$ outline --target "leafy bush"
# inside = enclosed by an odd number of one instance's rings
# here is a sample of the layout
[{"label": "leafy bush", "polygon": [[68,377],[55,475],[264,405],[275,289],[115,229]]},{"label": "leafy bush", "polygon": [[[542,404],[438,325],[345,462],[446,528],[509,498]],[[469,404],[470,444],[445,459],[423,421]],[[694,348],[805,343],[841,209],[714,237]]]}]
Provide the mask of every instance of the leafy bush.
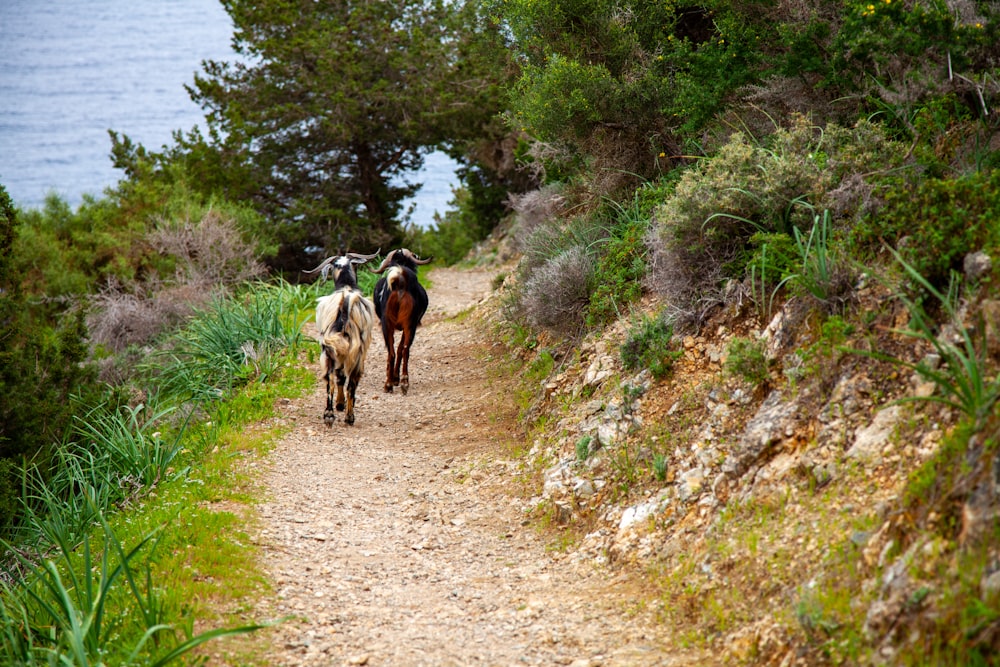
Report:
[{"label": "leafy bush", "polygon": [[[948,89],[963,88],[970,101],[981,97],[982,90],[976,81],[982,73],[991,71],[1000,50],[994,17],[997,10],[986,3],[953,3],[934,0],[913,2],[898,0],[852,0],[846,6],[839,29],[829,51],[833,55],[831,64],[837,80],[848,80],[882,102],[890,112],[888,120],[902,119],[904,124],[914,108],[929,97]],[[982,105],[973,103],[979,112],[987,111]]]},{"label": "leafy bush", "polygon": [[1000,247],[1000,227],[995,223],[1000,217],[1000,171],[992,170],[984,173],[979,172],[953,179],[930,179],[922,181],[913,188],[902,187],[887,193],[885,206],[877,217],[873,216],[857,229],[853,236],[859,246],[872,248],[883,239],[897,244],[902,258],[933,286],[940,289],[947,285],[952,271],[961,271],[965,254],[980,250],[987,251]]},{"label": "leafy bush", "polygon": [[512,100],[511,125],[547,144],[566,145],[593,158],[596,170],[652,177],[660,167],[658,155],[679,155],[678,127],[690,133],[706,125],[733,90],[756,79],[762,23],[757,13],[743,12],[728,3],[712,3],[711,9],[670,1],[657,3],[610,0],[518,0],[497,5],[510,27],[515,47],[525,55],[525,66]]},{"label": "leafy bush", "polygon": [[724,368],[729,375],[739,377],[756,386],[767,382],[770,376],[763,342],[740,337],[734,337],[727,346],[727,355]]},{"label": "leafy bush", "polygon": [[807,233],[813,228],[814,210],[830,209],[834,226],[855,219],[866,208],[869,191],[856,181],[879,167],[895,166],[905,154],[901,147],[886,140],[874,126],[863,121],[850,130],[829,124],[824,130],[810,125],[800,117],[791,128],[779,130],[763,144],[755,144],[737,132],[716,156],[683,173],[673,195],[657,210],[647,240],[651,253],[653,285],[679,309],[691,309],[704,296],[711,296],[725,278],[743,279],[754,256],[752,239],[755,234],[783,233],[794,240],[796,228]]},{"label": "leafy bush", "polygon": [[665,377],[672,369],[674,361],[683,356],[683,351],[674,348],[672,342],[673,326],[661,316],[644,316],[633,325],[621,347],[620,353],[624,367],[629,370],[635,370],[639,368],[648,368],[653,376],[658,379]]}]

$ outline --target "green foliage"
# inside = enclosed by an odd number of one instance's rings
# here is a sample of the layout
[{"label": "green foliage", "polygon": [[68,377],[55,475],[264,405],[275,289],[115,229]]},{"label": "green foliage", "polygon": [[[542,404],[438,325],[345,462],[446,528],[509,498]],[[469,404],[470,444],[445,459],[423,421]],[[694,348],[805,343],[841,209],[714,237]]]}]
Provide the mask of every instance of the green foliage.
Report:
[{"label": "green foliage", "polygon": [[743,12],[728,2],[701,3],[604,0],[519,0],[497,4],[497,10],[510,26],[515,46],[527,60],[512,100],[511,125],[543,142],[570,146],[607,162],[612,169],[626,169],[647,177],[656,173],[658,155],[678,144],[676,130],[694,131],[700,128],[720,109],[728,93],[756,79],[762,24],[755,13]]},{"label": "green foliage", "polygon": [[[795,293],[807,295],[825,311],[843,310],[850,298],[853,288],[854,272],[847,268],[838,256],[830,238],[832,225],[830,211],[826,210],[821,214],[815,214],[807,233],[796,227],[792,230],[793,244],[781,239],[782,234],[756,235],[750,241],[762,236],[772,242],[769,258],[767,245],[760,246],[758,263],[752,261],[750,268],[755,297],[762,312],[770,313],[770,306],[775,292],[786,285]],[[783,275],[770,296],[766,295],[767,278],[771,277],[780,266]]]},{"label": "green foliage", "polygon": [[872,248],[881,240],[898,244],[901,257],[935,288],[941,289],[947,285],[952,271],[961,271],[965,254],[976,251],[991,251],[1000,246],[1000,227],[995,223],[1000,217],[1000,169],[949,179],[929,179],[921,181],[913,187],[901,187],[887,193],[885,206],[876,217],[869,218],[854,232],[853,239],[862,247]]},{"label": "green foliage", "polygon": [[[753,251],[763,237],[754,235],[783,233],[794,242],[796,230],[812,230],[816,210],[838,210],[838,215],[826,222],[836,230],[836,226],[857,217],[863,209],[865,188],[859,174],[869,173],[879,165],[888,169],[900,163],[904,153],[902,147],[886,140],[878,128],[864,121],[849,130],[832,124],[824,128],[813,127],[803,118],[798,118],[790,129],[780,129],[763,143],[754,143],[741,133],[735,133],[714,158],[707,159],[682,174],[673,195],[656,211],[655,222],[647,239],[651,252],[654,281],[658,289],[680,307],[687,308],[727,278],[742,279],[750,269],[759,270],[760,254]],[[810,245],[807,259],[815,260],[820,257]]]},{"label": "green foliage", "polygon": [[738,377],[755,386],[768,382],[770,378],[769,365],[766,357],[764,345],[762,341],[739,337],[734,337],[727,346],[724,367],[725,372],[731,376]]},{"label": "green foliage", "polygon": [[951,342],[948,337],[939,335],[939,326],[919,301],[900,295],[910,314],[909,328],[899,332],[930,346],[936,354],[940,365],[936,366],[924,360],[914,363],[888,355],[877,353],[871,355],[913,370],[926,380],[933,382],[938,391],[928,396],[914,396],[900,400],[906,402],[936,402],[955,408],[968,417],[977,429],[989,417],[1000,396],[1000,375],[990,375],[985,342],[985,324],[981,321],[971,330],[963,324],[958,309],[954,280],[947,294],[941,292],[895,251],[894,256],[903,268],[907,276],[935,299],[946,317],[946,323],[955,330],[958,342]]},{"label": "green foliage", "polygon": [[[98,392],[94,367],[87,363],[86,330],[81,312],[70,313],[55,321],[34,320],[22,290],[22,275],[19,263],[17,234],[19,230],[13,206],[5,190],[0,186],[0,319],[4,330],[0,340],[0,394],[12,400],[0,400],[0,459],[36,455],[46,450],[51,443],[61,440],[69,427],[73,411],[70,399],[74,394],[93,398]],[[6,482],[0,478],[0,495],[5,494]]]},{"label": "green foliage", "polygon": [[590,454],[590,448],[594,437],[587,435],[582,437],[576,442],[575,451],[577,460],[581,462],[586,461]]},{"label": "green foliage", "polygon": [[[182,400],[214,400],[235,387],[250,381],[264,381],[278,370],[281,350],[297,345],[301,337],[299,311],[288,298],[289,289],[279,285],[258,284],[241,297],[216,303],[210,308],[201,312],[173,337],[168,350],[155,358],[149,368],[155,375],[155,380],[166,395],[178,397]],[[292,288],[291,293],[297,297],[300,291]]]},{"label": "green foliage", "polygon": [[673,327],[661,314],[660,316],[644,316],[634,323],[621,347],[620,353],[624,367],[629,370],[635,370],[639,368],[648,368],[653,376],[658,379],[665,377],[672,369],[673,363],[683,355],[683,351],[675,348],[672,343]]},{"label": "green foliage", "polygon": [[403,179],[419,168],[429,147],[471,141],[490,125],[499,109],[501,92],[495,83],[503,79],[503,68],[508,59],[496,28],[477,13],[478,5],[400,0],[370,4],[269,2],[227,3],[226,8],[234,24],[236,50],[252,56],[245,64],[209,62],[195,81],[192,98],[213,111],[207,118],[213,133],[207,140],[194,136],[180,153],[213,154],[225,174],[231,166],[236,178],[219,184],[229,197],[252,202],[265,216],[284,222],[281,241],[289,263],[306,261],[302,249],[316,244],[334,253],[342,248],[384,248],[398,244],[403,235],[398,220],[402,201],[416,190]]},{"label": "green foliage", "polygon": [[839,68],[855,68],[867,74],[875,74],[880,71],[894,73],[905,63],[914,75],[918,68],[913,61],[918,60],[942,61],[949,59],[954,70],[963,71],[975,65],[981,57],[995,49],[995,29],[982,19],[969,21],[957,18],[952,8],[945,2],[937,0],[910,3],[899,0],[881,0],[875,3],[864,0],[854,0],[848,3],[840,30],[835,41],[835,65]]},{"label": "green foliage", "polygon": [[[91,538],[83,539],[81,548],[59,535],[49,552],[36,554],[37,560],[16,555],[27,578],[19,588],[0,581],[0,656],[4,663],[28,667],[57,664],[77,665],[136,664],[159,666],[174,663],[199,645],[216,637],[251,632],[262,627],[256,625],[214,630],[195,635],[170,625],[165,615],[160,593],[152,584],[151,571],[143,556],[153,542],[150,535],[126,552],[99,511],[97,515],[102,532],[95,541],[98,545],[96,560]],[[139,618],[140,633],[130,634],[128,623]],[[120,614],[122,606],[116,599],[127,598],[128,617]]]},{"label": "green foliage", "polygon": [[601,247],[596,270],[599,279],[595,281],[594,289],[590,295],[585,314],[585,321],[588,327],[595,328],[609,323],[621,316],[623,310],[630,304],[638,300],[642,294],[642,281],[647,272],[646,257],[647,251],[644,240],[649,228],[650,210],[637,195],[628,208],[612,203],[616,219],[609,224],[609,236]]},{"label": "green foliage", "polygon": [[0,538],[2,538],[13,525],[20,515],[20,492],[21,472],[19,467],[12,460],[0,458]]}]

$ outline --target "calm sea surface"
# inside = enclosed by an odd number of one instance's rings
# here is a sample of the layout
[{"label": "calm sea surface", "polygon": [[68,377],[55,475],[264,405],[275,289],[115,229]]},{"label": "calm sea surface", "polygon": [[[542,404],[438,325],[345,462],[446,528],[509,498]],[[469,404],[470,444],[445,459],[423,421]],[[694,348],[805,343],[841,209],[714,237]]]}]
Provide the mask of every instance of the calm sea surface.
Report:
[{"label": "calm sea surface", "polygon": [[[46,195],[54,192],[76,207],[85,193],[99,196],[124,175],[111,166],[109,128],[155,151],[172,142],[172,131],[205,126],[201,109],[189,98],[183,85],[192,83],[204,60],[231,60],[232,22],[216,0],[0,0],[0,181],[17,205],[23,208],[40,208]],[[433,211],[444,212],[451,197],[455,166],[443,153],[429,156],[425,170],[411,179],[425,183],[415,200],[414,222],[425,227],[433,221]]]}]

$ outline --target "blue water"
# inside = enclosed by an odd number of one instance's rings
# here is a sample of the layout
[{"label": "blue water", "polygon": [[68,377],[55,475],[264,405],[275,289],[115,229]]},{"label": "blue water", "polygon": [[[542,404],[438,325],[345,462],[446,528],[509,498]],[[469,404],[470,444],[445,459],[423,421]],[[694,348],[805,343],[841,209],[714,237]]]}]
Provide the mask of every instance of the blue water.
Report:
[{"label": "blue water", "polygon": [[[23,208],[39,208],[48,193],[55,193],[75,207],[87,193],[98,197],[124,175],[111,166],[109,128],[155,151],[171,143],[173,130],[205,129],[203,111],[189,98],[183,85],[192,83],[204,60],[231,60],[232,23],[217,0],[0,0],[0,181],[17,205]],[[448,208],[455,166],[444,154],[431,154],[423,171],[409,180],[425,183],[413,201],[417,206],[412,220],[422,227],[432,223],[435,210],[442,213]]]}]

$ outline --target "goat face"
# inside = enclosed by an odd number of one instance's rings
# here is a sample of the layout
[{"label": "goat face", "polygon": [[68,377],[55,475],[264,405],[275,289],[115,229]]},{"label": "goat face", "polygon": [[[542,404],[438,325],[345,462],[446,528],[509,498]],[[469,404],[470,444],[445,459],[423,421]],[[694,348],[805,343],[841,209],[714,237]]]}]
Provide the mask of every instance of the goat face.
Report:
[{"label": "goat face", "polygon": [[309,275],[320,271],[324,281],[332,271],[335,285],[338,288],[345,286],[357,287],[357,279],[355,266],[369,261],[378,255],[378,250],[375,254],[365,255],[354,253],[344,253],[340,255],[329,257],[314,269],[303,272]]}]

